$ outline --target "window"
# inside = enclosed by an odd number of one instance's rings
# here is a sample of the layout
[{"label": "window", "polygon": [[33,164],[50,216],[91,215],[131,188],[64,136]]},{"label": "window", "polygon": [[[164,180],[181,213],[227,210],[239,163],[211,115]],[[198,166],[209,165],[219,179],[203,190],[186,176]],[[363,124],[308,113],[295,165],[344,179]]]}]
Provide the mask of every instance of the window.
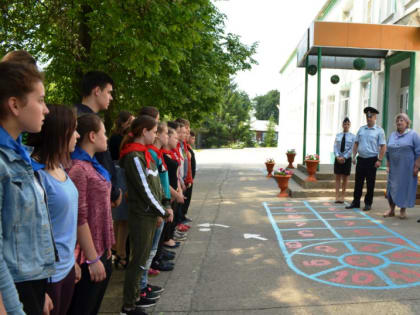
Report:
[{"label": "window", "polygon": [[380,3],[380,19],[379,23],[385,22],[388,19],[395,13],[396,7],[396,0],[381,0]]},{"label": "window", "polygon": [[333,132],[334,121],[335,103],[335,95],[329,95],[327,99],[327,103],[324,110],[325,115],[324,113],[325,120],[323,124],[325,128],[325,133],[331,135]]},{"label": "window", "polygon": [[344,90],[340,92],[340,112],[342,113],[341,116],[341,120],[345,120],[343,119],[349,116],[349,107],[350,91],[348,90]]},{"label": "window", "polygon": [[362,108],[364,108],[370,105],[370,91],[371,81],[369,80],[370,81],[361,82],[361,102]]},{"label": "window", "polygon": [[367,0],[366,3],[366,5],[364,11],[364,19],[365,23],[372,23],[372,4],[373,0]]}]

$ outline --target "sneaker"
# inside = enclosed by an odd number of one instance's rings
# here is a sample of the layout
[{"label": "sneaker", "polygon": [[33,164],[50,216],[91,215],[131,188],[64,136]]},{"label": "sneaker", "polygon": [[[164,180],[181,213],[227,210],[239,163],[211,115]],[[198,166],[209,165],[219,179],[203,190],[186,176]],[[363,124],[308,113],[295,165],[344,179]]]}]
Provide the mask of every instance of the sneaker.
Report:
[{"label": "sneaker", "polygon": [[173,252],[169,252],[169,251],[167,252],[162,252],[162,254],[160,256],[161,259],[169,261],[170,260],[176,259],[174,258],[176,257],[175,254],[170,254]]},{"label": "sneaker", "polygon": [[151,276],[156,276],[160,274],[160,271],[152,268],[149,268],[148,275]]},{"label": "sneaker", "polygon": [[140,294],[140,298],[139,300],[135,302],[136,307],[145,308],[151,307],[155,305],[156,303],[156,301],[155,300],[151,300],[144,297],[143,294]]},{"label": "sneaker", "polygon": [[160,298],[160,294],[153,292],[146,287],[146,288],[141,290],[140,297],[141,298],[145,298],[149,300],[158,300]]},{"label": "sneaker", "polygon": [[147,313],[143,312],[140,308],[136,308],[136,307],[130,310],[126,310],[123,306],[120,313],[120,315],[147,315]]},{"label": "sneaker", "polygon": [[174,240],[177,241],[185,241],[187,238],[184,236],[182,236],[174,235]]},{"label": "sneaker", "polygon": [[165,289],[159,286],[148,284],[147,287],[148,290],[150,290],[155,293],[162,293],[164,290]]},{"label": "sneaker", "polygon": [[184,222],[185,222],[189,223],[194,221],[190,218],[185,216],[184,219],[185,217]]},{"label": "sneaker", "polygon": [[162,260],[156,260],[158,261],[154,261],[152,264],[153,269],[156,269],[162,271],[170,271],[174,269],[174,264],[170,262]]},{"label": "sneaker", "polygon": [[183,232],[187,232],[188,230],[188,228],[184,225],[180,224],[178,225],[177,225],[176,229],[179,231]]},{"label": "sneaker", "polygon": [[174,232],[174,236],[187,236],[188,234],[188,232],[183,232],[176,230]]}]

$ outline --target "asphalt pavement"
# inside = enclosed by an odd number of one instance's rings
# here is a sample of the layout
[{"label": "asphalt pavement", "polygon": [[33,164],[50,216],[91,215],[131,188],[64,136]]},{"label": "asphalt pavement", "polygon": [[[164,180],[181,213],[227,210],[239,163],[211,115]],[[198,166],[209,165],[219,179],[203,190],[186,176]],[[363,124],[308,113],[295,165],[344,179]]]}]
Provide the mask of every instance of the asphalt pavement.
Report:
[{"label": "asphalt pavement", "polygon": [[[263,163],[267,157],[275,157],[278,152],[274,149],[235,150],[222,149],[197,151],[198,168],[189,215],[193,220],[192,227],[188,234],[188,238],[177,251],[175,269],[150,279],[150,283],[163,286],[165,290],[156,306],[146,311],[150,314],[362,314],[377,312],[381,314],[420,314],[420,224],[416,222],[420,215],[420,208],[407,209],[407,220],[381,217],[388,207],[385,197],[375,197],[372,210],[366,213],[357,209],[349,210],[327,198],[295,199],[282,199],[275,197],[279,191],[273,179],[266,177]],[[122,299],[123,271],[114,271],[100,314],[118,314]]]}]

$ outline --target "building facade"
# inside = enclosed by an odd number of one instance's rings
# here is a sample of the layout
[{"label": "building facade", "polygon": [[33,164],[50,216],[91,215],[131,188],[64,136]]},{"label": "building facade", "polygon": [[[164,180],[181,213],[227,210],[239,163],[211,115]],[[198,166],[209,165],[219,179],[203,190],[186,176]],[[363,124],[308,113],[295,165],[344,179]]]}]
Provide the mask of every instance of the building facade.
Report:
[{"label": "building facade", "polygon": [[[379,126],[383,126],[388,136],[395,128],[394,117],[401,112],[408,113],[413,122],[412,128],[420,133],[420,91],[420,71],[420,54],[400,52],[388,52],[386,58],[382,60],[378,71],[367,71],[332,69],[322,69],[321,85],[320,128],[320,139],[319,147],[321,163],[333,163],[334,159],[333,150],[333,144],[336,134],[341,131],[341,121],[348,116],[352,123],[351,132],[356,133],[360,126],[366,123],[363,108],[369,105],[376,108],[380,111],[377,122]],[[336,22],[420,26],[420,0],[328,0],[317,16],[316,20],[328,22]],[[303,154],[305,75],[305,68],[297,68],[297,50],[294,50],[280,71],[281,75],[278,146],[281,152],[294,147],[297,152],[296,160],[300,163],[303,159]],[[317,76],[309,75],[307,95],[306,154],[316,153],[317,124]],[[330,80],[333,75],[339,76],[339,83],[333,84]],[[383,114],[384,103],[386,103],[385,117]]]}]

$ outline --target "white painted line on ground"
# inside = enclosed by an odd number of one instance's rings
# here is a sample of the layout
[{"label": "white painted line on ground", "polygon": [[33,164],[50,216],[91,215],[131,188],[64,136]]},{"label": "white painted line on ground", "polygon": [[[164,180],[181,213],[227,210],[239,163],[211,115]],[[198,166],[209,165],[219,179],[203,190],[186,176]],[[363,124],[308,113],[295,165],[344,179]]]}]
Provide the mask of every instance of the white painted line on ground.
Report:
[{"label": "white painted line on ground", "polygon": [[244,234],[244,238],[246,239],[250,239],[250,238],[266,241],[267,239],[263,237],[262,237],[258,234]]}]

